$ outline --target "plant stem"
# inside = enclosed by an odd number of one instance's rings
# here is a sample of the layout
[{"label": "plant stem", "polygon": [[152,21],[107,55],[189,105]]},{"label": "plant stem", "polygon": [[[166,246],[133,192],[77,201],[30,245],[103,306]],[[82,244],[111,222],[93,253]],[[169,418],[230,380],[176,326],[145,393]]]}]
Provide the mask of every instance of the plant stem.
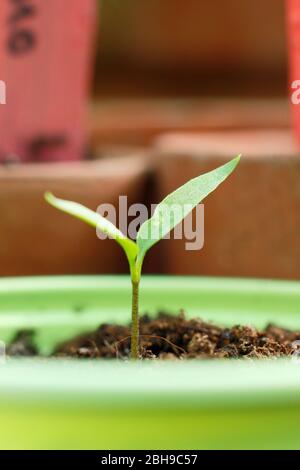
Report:
[{"label": "plant stem", "polygon": [[135,360],[139,358],[139,281],[135,280],[132,280],[132,316],[131,339],[131,360]]}]

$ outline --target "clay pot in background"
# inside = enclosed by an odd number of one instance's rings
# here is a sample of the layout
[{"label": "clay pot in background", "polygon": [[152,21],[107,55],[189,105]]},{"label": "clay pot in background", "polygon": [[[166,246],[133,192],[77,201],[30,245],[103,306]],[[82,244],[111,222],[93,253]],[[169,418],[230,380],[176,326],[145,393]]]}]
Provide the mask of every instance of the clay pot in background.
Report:
[{"label": "clay pot in background", "polygon": [[99,240],[92,228],[77,220],[50,207],[43,199],[44,191],[49,190],[58,196],[80,202],[95,210],[102,203],[111,203],[118,207],[118,195],[127,195],[129,203],[142,201],[144,196],[145,181],[147,176],[147,164],[143,158],[116,158],[111,160],[105,159],[96,162],[44,164],[29,164],[25,166],[0,167],[0,275],[26,275],[82,273],[110,273],[127,271],[127,262],[119,246],[113,240]]},{"label": "clay pot in background", "polygon": [[151,144],[156,137],[163,133],[169,132],[208,131],[213,132],[223,130],[271,128],[286,129],[290,127],[290,116],[288,103],[286,99],[205,99],[131,99],[115,100],[103,99],[90,107],[89,122],[90,143],[93,154],[101,153],[101,149],[108,145],[135,145],[142,146]]},{"label": "clay pot in background", "polygon": [[299,242],[300,224],[300,161],[290,132],[251,131],[196,135],[176,134],[163,137],[157,141],[156,150],[158,161],[157,170],[158,200],[191,178],[210,170],[227,161],[240,152],[244,154],[241,163],[233,175],[205,201],[205,247],[199,251],[186,251],[183,240],[166,240],[161,243],[160,250],[164,272],[175,274],[197,274],[227,276],[247,276],[296,279],[300,278],[300,246]]}]

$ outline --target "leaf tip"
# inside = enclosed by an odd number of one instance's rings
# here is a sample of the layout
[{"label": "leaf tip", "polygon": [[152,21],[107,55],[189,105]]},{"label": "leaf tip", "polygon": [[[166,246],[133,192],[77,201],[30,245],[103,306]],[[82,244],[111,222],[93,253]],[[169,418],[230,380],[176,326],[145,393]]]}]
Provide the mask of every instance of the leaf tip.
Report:
[{"label": "leaf tip", "polygon": [[49,203],[51,203],[53,200],[54,196],[50,191],[46,191],[44,194],[44,199]]},{"label": "leaf tip", "polygon": [[238,154],[233,160],[234,161],[236,166],[238,165],[242,157],[242,154]]},{"label": "leaf tip", "polygon": [[47,202],[54,207],[57,207],[57,199],[53,194],[52,192],[48,191],[47,190],[44,194],[44,198],[46,201]]}]

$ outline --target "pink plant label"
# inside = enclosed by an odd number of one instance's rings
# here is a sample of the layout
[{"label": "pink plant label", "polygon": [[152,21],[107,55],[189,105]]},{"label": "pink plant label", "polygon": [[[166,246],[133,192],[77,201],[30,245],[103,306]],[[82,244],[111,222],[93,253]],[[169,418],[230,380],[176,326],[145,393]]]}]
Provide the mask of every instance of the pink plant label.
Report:
[{"label": "pink plant label", "polygon": [[298,142],[300,146],[300,102],[298,98],[299,94],[298,90],[300,83],[300,0],[287,0],[287,18],[288,40],[290,67],[289,89],[291,96],[293,120],[294,129]]},{"label": "pink plant label", "polygon": [[91,72],[92,45],[96,28],[97,2],[93,0],[1,0],[0,19],[0,78],[6,87],[6,104],[0,106],[0,160],[4,161],[11,158],[18,158],[23,161],[47,161],[78,160],[83,157],[86,143],[85,117]]}]

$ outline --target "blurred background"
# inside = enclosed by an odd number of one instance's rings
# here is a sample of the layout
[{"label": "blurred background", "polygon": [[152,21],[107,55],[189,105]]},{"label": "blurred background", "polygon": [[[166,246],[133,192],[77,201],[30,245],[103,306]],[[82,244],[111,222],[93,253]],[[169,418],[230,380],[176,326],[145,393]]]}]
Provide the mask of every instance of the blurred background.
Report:
[{"label": "blurred background", "polygon": [[[45,205],[42,196],[46,189],[96,208],[102,202],[118,203],[118,195],[127,194],[130,202],[155,203],[188,179],[212,168],[242,152],[243,160],[237,172],[205,202],[205,247],[199,252],[185,252],[184,241],[167,240],[156,246],[144,267],[147,272],[154,273],[244,276],[297,279],[300,274],[299,222],[300,205],[300,159],[293,130],[288,95],[289,57],[295,60],[287,13],[296,8],[294,0],[253,0],[249,2],[235,0],[202,2],[192,0],[65,0],[66,11],[57,0],[53,0],[48,8],[37,5],[32,25],[39,33],[35,51],[16,59],[3,50],[0,57],[12,101],[0,108],[0,154],[3,164],[0,170],[0,275],[126,272],[127,268],[121,252],[112,241],[98,241],[91,229]],[[19,97],[14,90],[18,88],[11,77],[16,75],[16,66],[27,84]],[[72,1],[72,16],[66,25],[65,18]],[[1,12],[4,24],[6,12]],[[55,85],[60,92],[58,101]]]},{"label": "blurred background", "polygon": [[101,3],[101,27],[97,52],[97,62],[95,86],[98,95],[129,96],[160,95],[164,97],[176,94],[205,96],[209,94],[221,96],[228,95],[238,95],[270,96],[285,95],[287,68],[287,58],[285,16],[285,2],[281,0],[270,0],[245,2],[237,0],[201,2],[194,0],[183,1],[179,0],[122,0],[108,0]]},{"label": "blurred background", "polygon": [[[288,54],[286,38],[285,0],[272,0],[245,2],[237,0],[201,2],[194,0],[150,0],[141,1],[135,0],[109,0],[102,2],[97,46],[94,92],[99,104],[99,114],[95,114],[93,139],[97,139],[97,125],[100,142],[148,143],[154,134],[170,129],[191,130],[215,130],[225,128],[289,126],[289,115],[285,100],[287,89]],[[243,98],[250,101],[219,102],[223,98]],[[264,107],[264,100],[278,98]],[[118,100],[118,109],[114,107],[111,100]],[[179,98],[187,99],[186,103],[175,102]],[[258,108],[253,101],[259,98]],[[198,103],[196,98],[205,102]]]}]

